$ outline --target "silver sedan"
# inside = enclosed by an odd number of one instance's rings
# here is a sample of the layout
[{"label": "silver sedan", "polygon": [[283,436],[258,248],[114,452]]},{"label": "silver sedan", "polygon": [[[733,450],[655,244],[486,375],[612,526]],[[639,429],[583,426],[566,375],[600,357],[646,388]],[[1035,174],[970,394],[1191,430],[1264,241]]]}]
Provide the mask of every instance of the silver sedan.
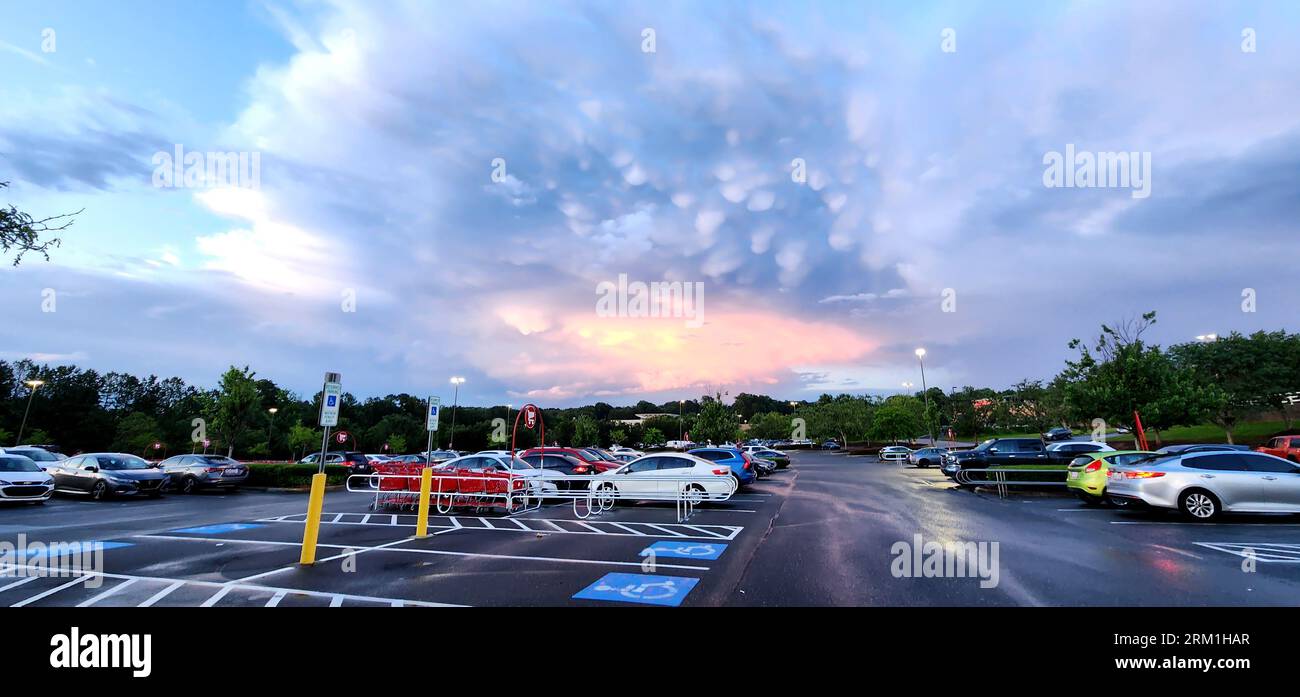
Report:
[{"label": "silver sedan", "polygon": [[1160,455],[1124,466],[1111,468],[1108,475],[1107,494],[1113,497],[1143,502],[1152,507],[1175,509],[1196,520],[1211,520],[1222,512],[1259,513],[1300,513],[1300,466],[1269,454],[1247,451],[1205,451]]}]

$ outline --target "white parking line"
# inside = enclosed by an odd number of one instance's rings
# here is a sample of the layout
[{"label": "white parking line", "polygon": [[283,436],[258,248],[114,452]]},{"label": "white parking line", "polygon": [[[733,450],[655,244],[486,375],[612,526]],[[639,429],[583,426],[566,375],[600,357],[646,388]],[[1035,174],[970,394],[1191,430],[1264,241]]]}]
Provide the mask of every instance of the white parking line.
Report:
[{"label": "white parking line", "polygon": [[270,600],[266,603],[264,607],[277,607],[281,601],[282,601],[286,594],[285,592],[281,591],[274,594]]},{"label": "white parking line", "polygon": [[231,588],[230,586],[226,586],[217,591],[217,592],[202,603],[199,607],[213,607],[230,592]]},{"label": "white parking line", "polygon": [[0,593],[10,589],[15,588],[30,582],[37,580],[38,576],[31,576],[6,585],[0,588]]},{"label": "white parking line", "polygon": [[[396,598],[334,593],[301,589],[279,587],[235,581],[222,582],[142,576],[95,571],[78,571],[83,578],[96,577],[107,579],[121,580],[125,582],[84,602],[78,606],[90,605],[136,582],[146,582],[171,584],[164,591],[157,594],[146,603],[155,602],[176,588],[184,585],[206,588],[235,590],[257,592],[283,592],[321,598],[332,598],[336,597],[356,601],[377,603],[391,605],[395,600],[407,605],[434,607],[459,607],[459,605]],[[0,589],[0,591],[34,580],[39,577],[33,576]],[[45,570],[44,567],[18,566],[13,568],[36,572]],[[230,540],[230,542],[246,542],[243,540]],[[319,545],[327,548],[332,545]],[[145,535],[139,535],[135,537],[148,537]],[[143,604],[136,607],[147,606]]]},{"label": "white parking line", "polygon": [[638,536],[645,536],[645,534],[639,531],[635,530],[617,522],[610,521],[608,524],[619,528],[625,530],[633,535]]},{"label": "white parking line", "polygon": [[1233,543],[1211,542],[1194,542],[1199,546],[1245,558],[1268,563],[1279,563],[1300,564],[1300,544],[1284,543]]},{"label": "white parking line", "polygon": [[340,595],[336,595],[332,597],[329,607],[339,607],[342,605],[344,598]]},{"label": "white parking line", "polygon": [[[441,517],[430,517],[430,527],[446,532],[458,529],[469,531],[540,532],[537,526],[529,526],[533,523],[546,527],[547,532],[577,535],[611,535],[643,537],[654,534],[635,529],[623,524],[642,525],[656,529],[666,535],[676,538],[705,539],[735,539],[745,527],[739,526],[701,523],[694,525],[679,523],[651,523],[639,521],[604,521],[592,519],[588,522],[564,519],[530,518],[503,518],[491,519],[476,517],[469,519],[479,521],[481,525],[463,526],[456,516],[444,518],[450,525],[437,523]],[[257,522],[270,522],[294,524],[304,524],[305,513],[257,520]],[[369,526],[414,528],[415,523],[396,523],[370,522]],[[360,526],[359,522],[342,521],[335,523],[323,518],[322,525]],[[559,525],[560,522],[581,525],[582,530],[568,529]],[[496,526],[492,520],[511,521],[513,526]],[[197,537],[186,537],[178,539],[204,539]],[[152,535],[164,539],[170,536]]]},{"label": "white parking line", "polygon": [[[398,553],[494,559],[515,560],[607,566],[641,567],[641,561],[631,561],[578,559],[557,557],[480,553],[418,548],[399,548],[392,545],[415,541],[413,537],[373,547],[364,547],[319,543],[317,548],[346,549],[359,553],[378,551]],[[233,544],[290,546],[297,547],[301,543],[294,542],[239,539],[224,540]],[[238,588],[245,581],[282,572],[300,567],[296,565],[270,571],[227,583]],[[662,568],[707,571],[709,567],[702,566],[656,562],[656,568]],[[151,535],[140,535],[136,537],[182,540],[212,541],[217,538],[206,538]],[[291,589],[274,589],[295,592],[303,592]],[[347,555],[338,555],[327,559],[335,559]]]},{"label": "white parking line", "polygon": [[53,588],[10,605],[10,607],[22,607],[42,599],[79,583],[85,583],[88,579],[84,577],[79,577]]},{"label": "white parking line", "polygon": [[675,537],[687,537],[682,534],[672,530],[667,529],[659,525],[648,523],[642,523],[642,525],[659,530],[665,533]]},{"label": "white parking line", "polygon": [[77,607],[88,607],[103,599],[113,595],[123,589],[136,583],[138,579],[130,578],[97,595],[78,604]]},{"label": "white parking line", "polygon": [[136,607],[150,607],[171,593],[184,585],[185,581],[176,581],[157,593]]}]

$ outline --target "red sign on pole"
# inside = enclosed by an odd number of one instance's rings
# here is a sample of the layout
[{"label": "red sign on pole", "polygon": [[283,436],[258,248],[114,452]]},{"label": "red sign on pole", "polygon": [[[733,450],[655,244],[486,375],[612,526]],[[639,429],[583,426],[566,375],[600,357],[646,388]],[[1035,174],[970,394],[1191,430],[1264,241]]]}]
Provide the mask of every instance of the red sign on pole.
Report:
[{"label": "red sign on pole", "polygon": [[537,409],[533,404],[528,404],[523,408],[524,424],[527,429],[533,429],[536,427],[538,415],[537,413]]},{"label": "red sign on pole", "polygon": [[344,431],[340,431],[335,434],[336,443],[343,444],[348,440],[349,436],[348,432]]}]

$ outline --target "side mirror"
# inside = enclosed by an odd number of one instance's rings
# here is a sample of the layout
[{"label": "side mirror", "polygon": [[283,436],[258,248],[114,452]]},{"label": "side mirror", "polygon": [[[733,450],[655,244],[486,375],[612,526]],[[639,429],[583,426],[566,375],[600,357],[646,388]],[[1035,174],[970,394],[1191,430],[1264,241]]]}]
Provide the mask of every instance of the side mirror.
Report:
[{"label": "side mirror", "polygon": [[96,473],[99,471],[97,466],[93,465],[88,465],[83,468],[85,472]]},{"label": "side mirror", "polygon": [[990,447],[989,450],[990,453],[996,453],[1000,450],[996,447]]}]

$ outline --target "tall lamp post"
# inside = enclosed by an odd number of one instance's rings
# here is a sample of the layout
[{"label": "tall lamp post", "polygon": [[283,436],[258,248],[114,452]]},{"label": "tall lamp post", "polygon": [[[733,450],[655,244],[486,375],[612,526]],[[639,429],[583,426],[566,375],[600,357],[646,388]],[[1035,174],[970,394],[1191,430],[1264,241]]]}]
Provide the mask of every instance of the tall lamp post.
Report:
[{"label": "tall lamp post", "polygon": [[278,407],[272,407],[267,410],[269,414],[268,427],[268,457],[270,454],[272,446],[271,442],[272,438],[274,417],[278,411]]},{"label": "tall lamp post", "polygon": [[679,445],[683,438],[684,425],[683,420],[683,412],[684,400],[679,400]]},{"label": "tall lamp post", "polygon": [[930,439],[930,445],[934,446],[936,442],[933,430],[933,426],[930,411],[924,367],[924,357],[927,351],[923,348],[917,348],[914,353],[918,358],[920,365],[922,380],[923,393],[925,400],[925,416],[927,423],[927,429]]},{"label": "tall lamp post", "polygon": [[457,376],[450,378],[450,382],[454,385],[454,391],[453,414],[451,434],[449,440],[449,449],[454,450],[454,433],[458,401],[458,392],[459,386],[465,382],[465,378]]},{"label": "tall lamp post", "polygon": [[43,385],[44,381],[37,379],[25,380],[25,384],[29,386],[30,390],[29,400],[26,406],[23,419],[20,426],[15,446],[20,445],[34,395],[38,387]]}]

